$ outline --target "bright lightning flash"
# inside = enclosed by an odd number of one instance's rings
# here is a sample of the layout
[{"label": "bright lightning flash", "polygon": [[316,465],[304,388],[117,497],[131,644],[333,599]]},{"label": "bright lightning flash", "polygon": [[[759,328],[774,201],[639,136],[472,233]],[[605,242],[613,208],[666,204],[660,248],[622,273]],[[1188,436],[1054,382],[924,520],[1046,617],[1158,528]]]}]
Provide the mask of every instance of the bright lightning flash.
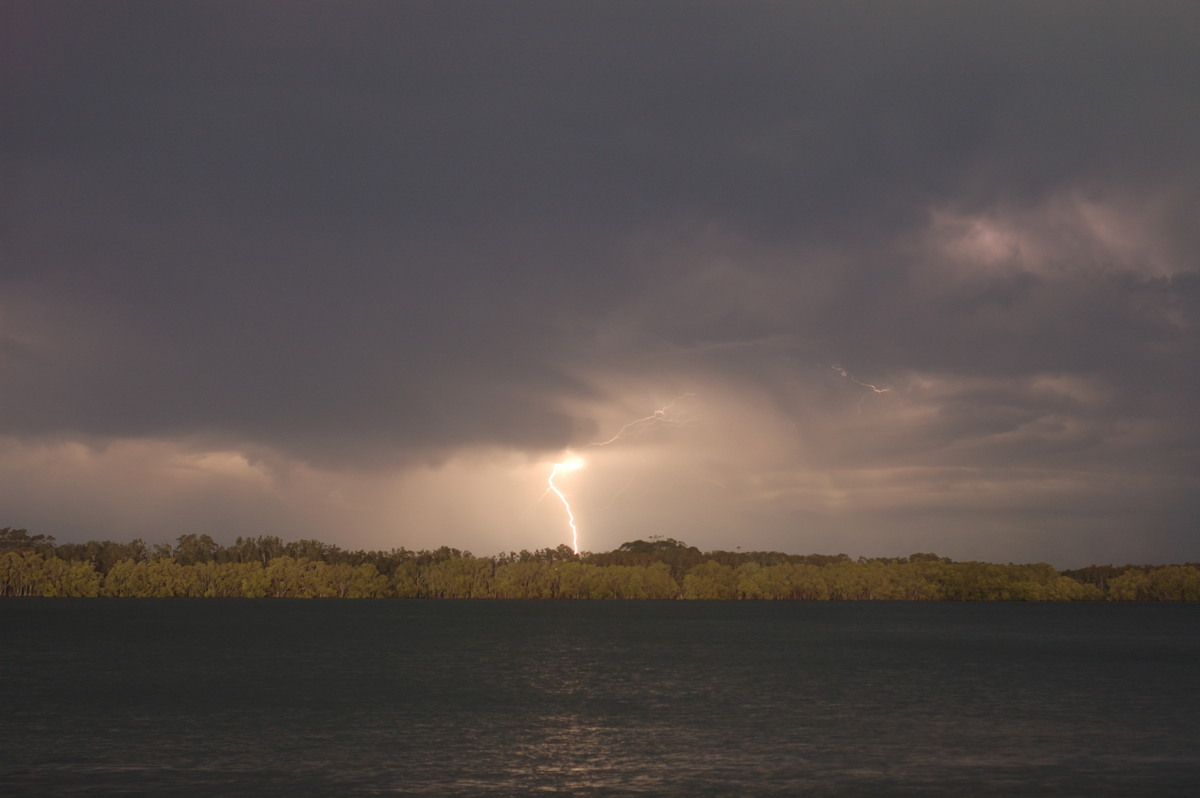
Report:
[{"label": "bright lightning flash", "polygon": [[578,538],[578,532],[573,512],[567,497],[556,485],[554,480],[560,471],[575,471],[584,467],[585,462],[582,458],[568,452],[568,457],[563,461],[554,464],[548,479],[548,489],[554,493],[562,503],[567,514],[568,523],[572,533],[572,546],[575,554],[579,555]]}]

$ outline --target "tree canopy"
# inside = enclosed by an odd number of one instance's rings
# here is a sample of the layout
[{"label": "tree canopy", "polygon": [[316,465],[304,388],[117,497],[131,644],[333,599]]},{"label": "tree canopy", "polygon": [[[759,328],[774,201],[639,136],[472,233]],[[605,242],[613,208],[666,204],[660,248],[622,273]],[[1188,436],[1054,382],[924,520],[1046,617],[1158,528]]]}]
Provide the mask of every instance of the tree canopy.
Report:
[{"label": "tree canopy", "polygon": [[957,562],[928,552],[905,557],[852,559],[846,555],[796,555],[779,552],[702,551],[670,537],[629,541],[611,552],[575,554],[568,546],[477,557],[469,552],[444,546],[434,550],[349,551],[314,539],[286,542],[275,536],[241,538],[225,547],[206,534],[183,534],[174,543],[93,541],[55,545],[53,537],[7,527],[0,530],[0,596],[324,598],[591,599],[1068,601],[1087,600],[1146,601],[1200,601],[1200,564],[1096,566],[1062,572],[1045,563],[999,564],[973,561]]}]

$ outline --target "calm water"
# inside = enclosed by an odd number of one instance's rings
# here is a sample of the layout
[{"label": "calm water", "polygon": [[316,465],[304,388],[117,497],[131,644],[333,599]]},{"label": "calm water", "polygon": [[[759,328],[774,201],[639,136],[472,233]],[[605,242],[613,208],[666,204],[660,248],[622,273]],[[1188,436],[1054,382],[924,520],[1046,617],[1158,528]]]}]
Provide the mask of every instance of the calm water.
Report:
[{"label": "calm water", "polygon": [[825,603],[338,601],[4,599],[0,603],[0,795],[129,794],[180,795],[627,795],[1056,795],[1194,795],[1200,776],[1200,606]]}]

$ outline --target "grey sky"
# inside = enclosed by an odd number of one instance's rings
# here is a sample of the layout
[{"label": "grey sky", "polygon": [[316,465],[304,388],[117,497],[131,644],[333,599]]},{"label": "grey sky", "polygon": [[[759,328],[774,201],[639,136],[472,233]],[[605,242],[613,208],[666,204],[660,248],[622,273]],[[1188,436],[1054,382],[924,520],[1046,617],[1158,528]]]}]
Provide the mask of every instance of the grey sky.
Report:
[{"label": "grey sky", "polygon": [[590,451],[588,468],[569,476],[586,549],[660,533],[701,545],[880,555],[931,549],[952,557],[1055,562],[1200,560],[1199,373],[1200,11],[1194,3],[122,3],[4,2],[0,64],[3,149],[0,269],[0,522],[69,539],[274,534],[373,547],[455,545],[482,553],[563,543],[562,509],[541,497],[550,463],[683,396],[690,422]]}]

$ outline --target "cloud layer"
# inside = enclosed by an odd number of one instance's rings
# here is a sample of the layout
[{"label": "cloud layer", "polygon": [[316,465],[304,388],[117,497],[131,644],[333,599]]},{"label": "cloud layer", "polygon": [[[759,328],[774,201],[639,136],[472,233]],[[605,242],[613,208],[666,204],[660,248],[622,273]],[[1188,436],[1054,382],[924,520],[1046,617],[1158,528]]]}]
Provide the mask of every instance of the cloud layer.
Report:
[{"label": "cloud layer", "polygon": [[460,545],[484,552],[562,543],[560,508],[539,499],[548,464],[685,395],[696,422],[591,451],[588,468],[569,478],[585,519],[584,547],[600,550],[655,533],[705,546],[887,554],[933,549],[950,556],[1057,562],[1198,559],[1198,433],[1200,116],[1196,114],[1200,12],[1191,4],[1020,3],[638,4],[131,4],[15,3],[0,51],[4,116],[0,352],[0,522],[71,539],[183,534],[314,536],[349,545]]}]

